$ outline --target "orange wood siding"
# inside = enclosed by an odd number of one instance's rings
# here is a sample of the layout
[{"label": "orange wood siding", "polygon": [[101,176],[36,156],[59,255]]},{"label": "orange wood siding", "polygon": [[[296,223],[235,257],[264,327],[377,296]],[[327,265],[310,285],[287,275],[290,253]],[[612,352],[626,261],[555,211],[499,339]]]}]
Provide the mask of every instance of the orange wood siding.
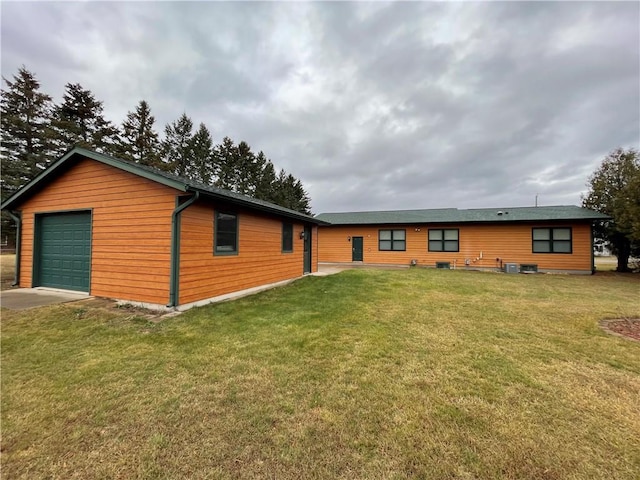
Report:
[{"label": "orange wood siding", "polygon": [[[317,226],[314,226],[312,230],[312,272],[318,272],[319,250],[319,243],[318,232],[319,230]],[[295,229],[294,232],[295,235]]]},{"label": "orange wood siding", "polygon": [[[347,226],[319,227],[319,262],[352,262],[352,243],[348,241],[348,237],[363,236],[363,262],[371,264],[409,264],[412,259],[417,259],[419,265],[434,266],[436,262],[448,262],[462,269],[465,265],[465,259],[470,259],[470,267],[494,268],[499,264],[495,258],[500,258],[503,263],[528,263],[537,264],[540,269],[591,271],[591,228],[589,224],[558,224],[465,225],[403,226]],[[573,254],[532,254],[532,227],[560,227],[572,227],[573,247]],[[459,228],[459,252],[428,252],[427,237],[429,228]],[[378,233],[379,229],[406,229],[406,251],[378,251]]]},{"label": "orange wood siding", "polygon": [[[214,231],[214,205],[200,201],[183,211],[181,222],[179,304],[184,304],[270,283],[298,277],[303,274],[303,241],[300,237],[300,233],[304,228],[302,224],[293,222],[293,241],[294,247],[292,253],[282,253],[282,219],[237,209],[239,226],[238,241],[239,254],[225,256],[213,254]],[[234,211],[230,207],[225,207],[223,211]],[[317,271],[317,256],[314,270]]]},{"label": "orange wood siding", "polygon": [[35,214],[69,210],[92,209],[91,279],[90,290],[91,295],[137,301],[164,304],[168,301],[171,233],[171,217],[175,204],[176,190],[92,160],[82,160],[22,205],[22,242],[20,287],[31,287]]}]

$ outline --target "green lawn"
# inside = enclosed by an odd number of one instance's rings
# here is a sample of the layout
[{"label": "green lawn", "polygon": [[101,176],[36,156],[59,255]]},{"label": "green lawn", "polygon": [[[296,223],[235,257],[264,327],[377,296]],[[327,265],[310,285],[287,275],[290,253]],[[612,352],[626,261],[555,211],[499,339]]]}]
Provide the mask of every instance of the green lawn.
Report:
[{"label": "green lawn", "polygon": [[470,272],[415,269],[398,271],[355,270],[328,277],[308,277],[287,286],[235,301],[197,309],[156,323],[122,312],[67,305],[22,312],[2,312],[2,477],[7,479],[208,478],[476,479],[637,479],[640,475],[640,343],[604,334],[597,322],[603,318],[640,316],[640,276],[609,274],[590,276],[514,275]]},{"label": "green lawn", "polygon": [[15,279],[15,254],[5,254],[0,256],[0,290],[10,289]]}]

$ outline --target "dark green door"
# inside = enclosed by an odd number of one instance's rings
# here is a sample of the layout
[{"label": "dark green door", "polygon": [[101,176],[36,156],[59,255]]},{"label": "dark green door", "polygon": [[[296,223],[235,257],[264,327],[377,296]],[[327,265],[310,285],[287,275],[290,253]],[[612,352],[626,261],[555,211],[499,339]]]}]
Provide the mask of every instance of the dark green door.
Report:
[{"label": "dark green door", "polygon": [[363,237],[352,237],[352,261],[363,261]]},{"label": "dark green door", "polygon": [[303,269],[303,273],[311,273],[312,259],[312,231],[311,227],[305,226],[304,231],[304,259],[303,261],[304,265]]},{"label": "dark green door", "polygon": [[91,212],[76,212],[60,214],[42,215],[36,216],[36,249],[34,256],[34,286],[41,286],[89,292],[91,243]]}]

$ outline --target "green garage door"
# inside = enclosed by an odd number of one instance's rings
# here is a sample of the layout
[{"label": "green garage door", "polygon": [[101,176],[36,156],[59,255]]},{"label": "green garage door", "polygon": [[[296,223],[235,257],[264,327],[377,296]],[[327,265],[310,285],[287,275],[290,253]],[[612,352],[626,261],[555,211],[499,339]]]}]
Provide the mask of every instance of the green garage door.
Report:
[{"label": "green garage door", "polygon": [[33,285],[89,292],[91,240],[91,212],[78,212],[74,213],[43,215],[37,217],[36,224],[36,232],[37,240],[35,281]]}]

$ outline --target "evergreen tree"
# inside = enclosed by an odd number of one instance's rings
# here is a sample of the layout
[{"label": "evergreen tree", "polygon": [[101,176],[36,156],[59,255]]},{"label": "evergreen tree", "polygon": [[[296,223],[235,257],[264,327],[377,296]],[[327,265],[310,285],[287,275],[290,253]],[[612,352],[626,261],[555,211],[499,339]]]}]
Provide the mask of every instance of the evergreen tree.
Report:
[{"label": "evergreen tree", "polygon": [[53,157],[51,150],[51,134],[50,123],[53,104],[50,96],[39,91],[40,85],[33,73],[29,71],[24,66],[19,69],[18,74],[13,76],[13,80],[3,79],[8,88],[1,91],[1,120],[2,134],[1,138],[2,174],[0,178],[1,196],[2,200],[6,199],[20,187],[32,179],[46,167]]},{"label": "evergreen tree", "polygon": [[241,141],[235,149],[235,160],[234,191],[244,195],[253,196],[259,175],[255,156],[246,142]]},{"label": "evergreen tree", "polygon": [[[40,91],[40,84],[33,73],[22,66],[12,80],[2,78],[7,87],[1,91],[0,109],[1,131],[0,144],[1,166],[2,173],[0,177],[0,198],[3,202],[16,191],[35,177],[54,159],[51,150],[51,135],[50,122],[53,105],[51,97]],[[11,245],[15,245],[15,224],[7,212],[2,212],[0,226],[3,238]]]},{"label": "evergreen tree", "polygon": [[155,118],[151,114],[150,108],[147,102],[143,100],[139,102],[134,112],[128,112],[127,117],[122,124],[122,135],[119,142],[118,149],[118,155],[122,158],[130,160],[145,165],[157,167],[161,167],[160,160],[160,143],[158,138],[158,134],[154,129]]},{"label": "evergreen tree", "polygon": [[118,129],[103,117],[103,103],[97,100],[91,91],[85,89],[79,84],[68,83],[65,87],[62,104],[55,107],[52,125],[56,133],[57,153],[61,155],[73,146],[79,146],[109,154],[117,154]]},{"label": "evergreen tree", "polygon": [[205,124],[201,123],[198,129],[191,139],[191,154],[192,152],[190,175],[193,179],[208,185],[212,184],[215,174],[215,167],[213,141],[210,133]]},{"label": "evergreen tree", "polygon": [[273,190],[275,185],[276,179],[275,169],[271,160],[267,159],[263,152],[261,150],[256,157],[256,161],[261,167],[260,175],[257,182],[254,194],[255,198],[263,200],[275,202],[272,198],[273,196]]},{"label": "evergreen tree", "polygon": [[184,176],[188,175],[191,169],[192,143],[192,136],[193,122],[184,112],[178,119],[165,127],[165,137],[162,143],[162,157],[164,162],[168,164],[169,171],[177,175]]},{"label": "evergreen tree", "polygon": [[301,182],[292,175],[283,170],[276,175],[273,164],[262,151],[256,155],[252,153],[248,144],[242,141],[237,147],[229,137],[225,137],[222,143],[216,147],[216,175],[215,186],[247,195],[307,214],[311,214],[310,205],[310,200]]},{"label": "evergreen tree", "polygon": [[233,191],[235,187],[236,169],[236,147],[232,140],[228,137],[224,137],[222,144],[221,144],[216,147],[215,166],[215,173],[216,179],[214,183],[216,187]]},{"label": "evergreen tree", "polygon": [[605,157],[600,166],[589,179],[589,192],[582,200],[583,206],[611,216],[612,220],[596,225],[596,233],[607,241],[613,252],[618,258],[617,272],[629,271],[628,264],[629,257],[635,254],[640,254],[640,237],[636,236],[640,225],[640,220],[637,215],[640,214],[640,167],[640,161],[636,150],[632,149],[626,150],[618,148]]},{"label": "evergreen tree", "polygon": [[310,215],[311,214],[310,205],[310,200],[301,182],[292,175],[281,169],[278,175],[273,189],[274,195],[273,202],[281,206]]}]

